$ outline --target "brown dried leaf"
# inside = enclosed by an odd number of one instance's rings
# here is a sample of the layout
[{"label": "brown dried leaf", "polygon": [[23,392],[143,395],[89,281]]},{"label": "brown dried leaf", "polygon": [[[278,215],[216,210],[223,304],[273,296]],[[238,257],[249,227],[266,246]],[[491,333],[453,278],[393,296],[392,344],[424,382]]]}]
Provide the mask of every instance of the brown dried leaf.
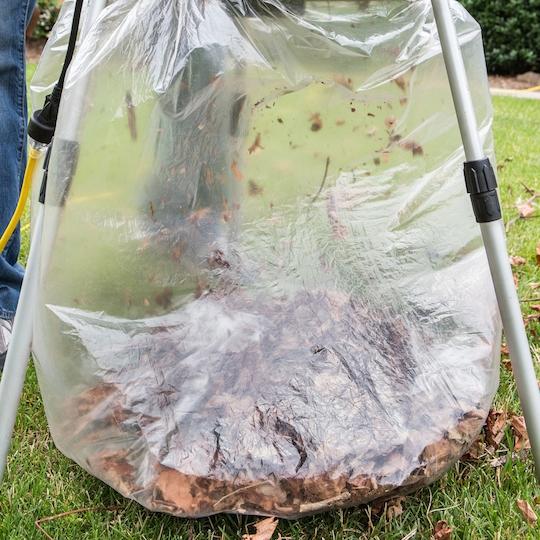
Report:
[{"label": "brown dried leaf", "polygon": [[264,148],[261,144],[261,133],[257,133],[256,137],[252,145],[248,148],[248,152],[250,155],[264,149]]},{"label": "brown dried leaf", "polygon": [[405,140],[400,142],[400,147],[404,149],[404,150],[408,150],[412,152],[413,156],[419,156],[423,155],[423,149],[421,145],[414,141],[409,140]]},{"label": "brown dried leaf", "polygon": [[233,161],[231,165],[231,170],[234,176],[237,181],[242,181],[244,177],[240,170],[236,161]]},{"label": "brown dried leaf", "polygon": [[406,81],[404,77],[402,76],[400,76],[395,79],[394,80],[395,84],[403,91],[407,90],[406,89]]},{"label": "brown dried leaf", "polygon": [[131,138],[133,141],[137,140],[137,125],[135,111],[135,107],[133,104],[131,93],[127,91],[125,96],[125,100],[127,111],[128,124],[128,128],[130,132]]},{"label": "brown dried leaf", "polygon": [[167,287],[155,295],[155,300],[156,304],[165,309],[166,309],[170,306],[172,302],[173,292],[172,288]]},{"label": "brown dried leaf", "polygon": [[311,131],[315,132],[320,130],[321,129],[323,125],[322,120],[319,113],[315,113],[310,117],[311,125]]},{"label": "brown dried leaf", "polygon": [[193,224],[196,224],[207,217],[210,212],[210,208],[209,207],[205,207],[194,211],[188,216],[188,221]]},{"label": "brown dried leaf", "polygon": [[540,313],[540,304],[534,304],[529,307],[534,311],[539,311]]},{"label": "brown dried leaf", "polygon": [[493,459],[490,461],[490,465],[494,468],[498,468],[505,464],[506,463],[508,458],[507,455],[503,455]]},{"label": "brown dried leaf", "polygon": [[390,116],[385,119],[385,124],[387,128],[391,130],[392,129],[395,127],[397,121],[396,117],[392,116]]},{"label": "brown dried leaf", "polygon": [[271,540],[272,537],[278,524],[278,520],[274,517],[270,517],[257,522],[255,525],[256,532],[253,534],[246,534],[242,536],[242,540]]},{"label": "brown dried leaf", "polygon": [[251,196],[256,196],[261,195],[264,191],[262,187],[258,185],[255,181],[251,180],[249,180],[248,185],[248,194]]},{"label": "brown dried leaf", "polygon": [[516,206],[517,207],[520,218],[527,218],[533,215],[535,211],[535,208],[529,203],[531,202],[527,202]]},{"label": "brown dried leaf", "polygon": [[514,447],[515,451],[519,451],[523,449],[529,449],[531,448],[529,439],[525,423],[523,416],[512,415],[511,420],[511,424],[514,434],[514,441],[515,439]]},{"label": "brown dried leaf", "polygon": [[386,516],[387,520],[391,520],[396,517],[397,517],[403,513],[403,509],[402,504],[405,500],[405,497],[399,496],[401,497],[396,497],[388,501],[386,507]]},{"label": "brown dried leaf", "polygon": [[350,90],[353,90],[353,82],[351,78],[341,74],[337,74],[339,75],[334,75],[334,81],[338,84]]},{"label": "brown dried leaf", "polygon": [[473,443],[470,447],[468,451],[462,456],[462,461],[476,461],[484,455],[485,451],[485,444],[482,436],[479,436]]},{"label": "brown dried leaf", "polygon": [[526,264],[526,259],[523,257],[515,255],[517,256],[515,256],[513,255],[509,257],[509,258],[511,266],[518,266]]},{"label": "brown dried leaf", "polygon": [[504,411],[498,411],[491,409],[486,420],[485,431],[485,435],[487,443],[495,448],[499,446],[504,436],[504,432],[508,421],[507,413]]},{"label": "brown dried leaf", "polygon": [[504,355],[508,356],[509,354],[509,349],[507,345],[508,344],[502,344],[501,347],[501,354]]},{"label": "brown dried leaf", "polygon": [[446,521],[441,520],[437,522],[434,528],[433,535],[433,540],[451,540],[452,534],[452,528],[448,525]]},{"label": "brown dried leaf", "polygon": [[540,265],[540,242],[538,242],[536,248],[536,261],[537,265]]},{"label": "brown dried leaf", "polygon": [[518,499],[516,503],[524,519],[530,524],[535,524],[538,518],[536,514],[531,506],[528,502],[524,500]]}]

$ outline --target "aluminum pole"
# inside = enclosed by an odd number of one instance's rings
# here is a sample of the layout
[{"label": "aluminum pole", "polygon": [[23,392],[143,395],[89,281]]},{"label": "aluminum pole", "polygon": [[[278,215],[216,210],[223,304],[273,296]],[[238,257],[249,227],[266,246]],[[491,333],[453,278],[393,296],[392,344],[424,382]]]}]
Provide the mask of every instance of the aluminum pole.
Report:
[{"label": "aluminum pole", "polygon": [[[536,468],[536,477],[540,483],[540,394],[520,307],[507,251],[505,234],[502,219],[479,224],[482,235],[512,363],[512,367],[528,432]],[[453,99],[467,161],[483,160],[485,156],[479,135],[470,89],[455,26],[452,17],[448,0],[431,0]]]},{"label": "aluminum pole", "polygon": [[[61,210],[60,208],[51,209],[48,237],[44,238],[43,227],[45,208],[44,204],[39,204],[36,213],[26,270],[13,327],[12,338],[6,359],[4,372],[0,381],[0,484],[2,480],[5,470],[18,408],[23,388],[32,345],[35,309],[41,280],[41,266],[45,269],[49,261]],[[79,81],[70,101],[72,111],[70,115],[70,121],[67,125],[67,133],[75,138],[78,131],[80,115],[83,109],[88,81],[88,75]],[[92,0],[80,35],[86,35],[105,6],[106,0]]]},{"label": "aluminum pole", "polygon": [[44,206],[39,204],[36,212],[34,232],[32,236],[26,272],[14,321],[12,339],[7,354],[4,371],[0,383],[0,482],[3,476],[11,443],[12,435],[29,360],[33,329],[33,322],[35,302],[38,292],[39,277],[40,271],[39,265],[41,246],[41,236],[44,212]]}]

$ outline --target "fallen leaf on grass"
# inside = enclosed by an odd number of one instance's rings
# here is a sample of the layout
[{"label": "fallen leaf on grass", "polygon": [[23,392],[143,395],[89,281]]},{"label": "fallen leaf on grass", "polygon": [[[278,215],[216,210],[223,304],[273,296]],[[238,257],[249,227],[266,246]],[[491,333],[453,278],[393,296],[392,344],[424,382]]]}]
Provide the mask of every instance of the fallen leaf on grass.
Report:
[{"label": "fallen leaf on grass", "polygon": [[528,202],[516,206],[518,210],[520,218],[527,218],[533,215],[535,211],[535,208]]},{"label": "fallen leaf on grass", "polygon": [[490,462],[490,466],[494,468],[498,468],[505,464],[507,460],[508,459],[506,455],[503,455],[498,457],[491,460]]},{"label": "fallen leaf on grass", "polygon": [[536,261],[537,265],[540,265],[540,242],[538,242],[536,248]]},{"label": "fallen leaf on grass", "polygon": [[536,514],[531,506],[527,501],[518,499],[516,503],[522,515],[526,521],[530,524],[535,524],[538,518]]},{"label": "fallen leaf on grass", "polygon": [[513,371],[512,365],[510,359],[503,359],[502,364],[504,368],[508,371],[512,373]]},{"label": "fallen leaf on grass", "polygon": [[529,439],[525,423],[523,416],[512,415],[511,421],[511,425],[513,429],[515,441],[514,448],[517,452],[523,449],[529,449],[531,448]]},{"label": "fallen leaf on grass", "polygon": [[482,436],[479,436],[472,444],[465,454],[463,454],[461,460],[465,462],[477,461],[479,459],[484,455],[485,451],[485,443]]},{"label": "fallen leaf on grass", "polygon": [[529,307],[534,311],[540,311],[540,304],[534,304]]},{"label": "fallen leaf on grass", "polygon": [[433,535],[433,540],[451,540],[452,534],[452,528],[448,525],[446,521],[441,520],[437,522],[434,528]]},{"label": "fallen leaf on grass", "polygon": [[278,524],[278,520],[274,517],[270,517],[262,520],[256,523],[255,526],[256,532],[253,534],[246,534],[242,536],[242,540],[271,540],[272,537]]},{"label": "fallen leaf on grass", "polygon": [[504,431],[508,421],[506,411],[498,411],[491,409],[486,420],[485,431],[485,435],[487,443],[495,448],[497,448],[501,442],[504,436]]},{"label": "fallen leaf on grass", "polygon": [[403,509],[402,504],[404,500],[405,502],[405,497],[397,497],[388,501],[386,511],[386,516],[388,520],[392,520],[393,518],[397,517],[403,513]]},{"label": "fallen leaf on grass", "polygon": [[402,504],[406,497],[399,496],[385,501],[377,501],[371,505],[371,511],[374,515],[379,516],[386,515],[387,520],[391,520],[396,517],[402,514],[403,510]]},{"label": "fallen leaf on grass", "polygon": [[518,256],[514,256],[514,255],[509,257],[510,262],[511,266],[518,266],[526,264],[526,260],[524,257]]},{"label": "fallen leaf on grass", "polygon": [[507,344],[503,344],[502,346],[501,344],[501,354],[504,355],[509,355],[509,350]]}]

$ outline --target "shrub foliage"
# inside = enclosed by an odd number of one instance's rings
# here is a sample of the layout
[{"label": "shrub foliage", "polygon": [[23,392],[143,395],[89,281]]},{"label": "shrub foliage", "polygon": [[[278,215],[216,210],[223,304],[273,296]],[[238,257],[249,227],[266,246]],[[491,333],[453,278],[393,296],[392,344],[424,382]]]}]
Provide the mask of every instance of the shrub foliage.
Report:
[{"label": "shrub foliage", "polygon": [[488,69],[491,73],[504,74],[516,74],[531,70],[540,72],[540,0],[462,0],[462,3],[477,20],[482,27]]},{"label": "shrub foliage", "polygon": [[60,0],[37,0],[37,5],[40,10],[40,15],[32,35],[33,38],[47,38],[52,28],[55,23],[59,13],[61,4]]}]

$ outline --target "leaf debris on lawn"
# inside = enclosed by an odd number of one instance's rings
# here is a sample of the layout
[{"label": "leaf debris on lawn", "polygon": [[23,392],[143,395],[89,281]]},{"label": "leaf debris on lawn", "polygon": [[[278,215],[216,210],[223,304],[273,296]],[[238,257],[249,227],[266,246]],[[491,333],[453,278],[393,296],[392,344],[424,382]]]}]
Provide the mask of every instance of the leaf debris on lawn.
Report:
[{"label": "leaf debris on lawn", "polygon": [[486,440],[489,445],[496,449],[500,444],[504,436],[505,429],[508,422],[507,413],[504,411],[491,409],[486,420],[485,433]]},{"label": "leaf debris on lawn", "polygon": [[526,260],[524,257],[512,255],[509,258],[511,266],[520,266],[526,264]]},{"label": "leaf debris on lawn", "polygon": [[514,433],[514,449],[519,452],[520,450],[527,449],[531,448],[529,439],[525,423],[524,416],[512,415],[510,422]]},{"label": "leaf debris on lawn", "polygon": [[531,506],[528,502],[524,500],[518,499],[516,503],[524,519],[530,524],[535,524],[538,518],[536,514]]},{"label": "leaf debris on lawn", "polygon": [[261,520],[254,524],[256,531],[254,534],[246,534],[242,536],[242,540],[271,540],[279,522],[276,517],[270,517]]},{"label": "leaf debris on lawn", "polygon": [[372,508],[374,513],[377,515],[381,515],[383,512],[387,520],[389,521],[403,514],[403,508],[402,503],[407,499],[403,496],[399,496],[388,500],[384,503],[375,504]]},{"label": "leaf debris on lawn", "polygon": [[433,533],[433,540],[451,540],[452,534],[453,529],[449,526],[447,522],[443,520],[441,520],[436,523]]},{"label": "leaf debris on lawn", "polygon": [[526,192],[531,196],[524,202],[519,200],[515,202],[515,206],[518,211],[518,216],[509,221],[506,226],[506,231],[508,231],[513,224],[520,219],[527,219],[535,216],[536,210],[534,203],[536,199],[540,197],[540,192],[535,191],[523,184],[522,184]]}]

